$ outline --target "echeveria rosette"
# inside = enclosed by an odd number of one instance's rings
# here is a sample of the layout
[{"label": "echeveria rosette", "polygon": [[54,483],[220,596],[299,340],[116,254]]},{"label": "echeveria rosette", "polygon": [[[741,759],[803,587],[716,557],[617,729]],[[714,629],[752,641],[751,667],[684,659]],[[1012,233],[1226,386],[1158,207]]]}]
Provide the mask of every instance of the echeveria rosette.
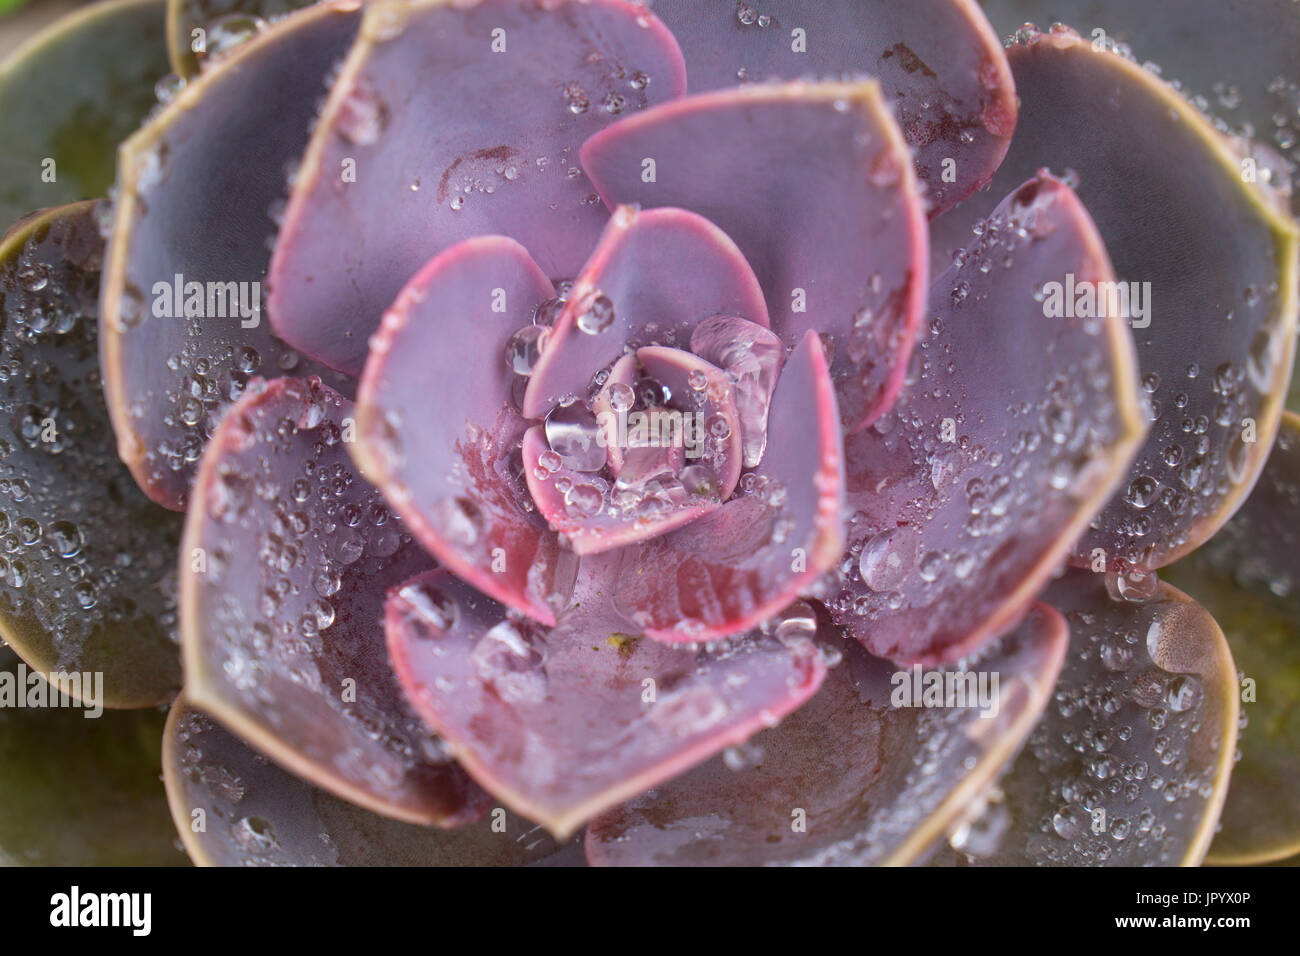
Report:
[{"label": "echeveria rosette", "polygon": [[[200,864],[288,864],[1199,863],[1224,812],[1215,861],[1276,860],[1300,846],[1300,828],[1262,780],[1295,775],[1287,637],[1293,636],[1285,516],[1296,510],[1293,422],[1267,464],[1294,353],[1296,244],[1282,159],[1208,119],[1124,47],[1149,25],[1136,11],[1118,11],[1114,36],[1020,29],[1008,55],[973,0],[787,2],[568,0],[236,0],[118,0],[36,38],[0,72],[0,98],[51,74],[1,197],[18,212],[100,194],[113,159],[103,146],[61,134],[58,119],[78,110],[119,139],[140,120],[166,52],[177,75],[156,84],[163,103],[121,147],[112,205],[78,202],[19,222],[0,245],[0,293],[7,375],[1,628],[29,666],[103,669],[110,707],[174,701],[162,743],[167,797],[187,851]],[[1000,676],[996,711],[900,706],[891,690],[923,669],[953,679]],[[188,282],[266,284],[254,315],[157,312],[155,285]],[[1101,287],[1150,282],[1154,321],[1051,310],[1053,286]],[[87,26],[160,41],[129,70],[86,41]],[[15,714],[0,724],[0,746],[20,772],[46,725]],[[1258,64],[1230,74],[1250,85],[1295,19],[1261,2]],[[130,756],[143,728],[116,720],[83,744]],[[0,833],[0,854],[75,856],[55,839],[19,844]],[[146,500],[187,514],[177,573],[153,560],[175,550],[176,517]],[[23,819],[64,812],[34,781]],[[1229,640],[1261,690],[1241,699]],[[637,421],[667,424],[669,442],[635,439]],[[44,184],[32,156],[77,172]],[[94,798],[123,826],[116,785]],[[1240,713],[1245,757],[1229,794]],[[1259,90],[1241,91],[1249,117],[1262,116]],[[1021,3],[986,4],[998,22]]]}]

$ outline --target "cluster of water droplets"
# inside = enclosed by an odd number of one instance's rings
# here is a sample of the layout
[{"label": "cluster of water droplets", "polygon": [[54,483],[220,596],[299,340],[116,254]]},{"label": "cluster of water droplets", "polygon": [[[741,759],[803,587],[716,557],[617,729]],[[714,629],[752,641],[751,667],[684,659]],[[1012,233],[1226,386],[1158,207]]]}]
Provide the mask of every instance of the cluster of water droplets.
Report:
[{"label": "cluster of water droplets", "polygon": [[135,628],[141,641],[150,636],[175,639],[175,557],[180,522],[152,507],[116,455],[98,364],[97,305],[102,247],[93,216],[67,218],[39,227],[14,257],[0,269],[0,309],[7,320],[0,332],[0,382],[5,388],[0,410],[9,427],[0,432],[0,608],[21,633],[48,635],[58,666],[71,669],[90,635]]},{"label": "cluster of water droplets", "polygon": [[[624,343],[623,359],[594,373],[587,397],[565,396],[543,421],[547,448],[537,459],[532,477],[556,489],[570,518],[581,521],[602,516],[625,519],[646,527],[678,508],[701,499],[716,500],[720,493],[719,474],[734,430],[739,427],[745,468],[760,463],[765,446],[768,408],[784,350],[777,337],[743,318],[717,315],[695,326],[688,345],[692,352],[721,370],[719,377],[697,368],[688,373],[685,394],[673,394],[672,388],[650,376],[633,355],[636,347],[653,344],[679,348],[678,331],[650,324],[632,341]],[[601,289],[583,289],[573,303],[574,283],[561,280],[555,297],[537,306],[531,323],[512,334],[504,349],[504,362],[513,373],[512,400],[521,409],[525,389],[551,343],[554,324],[568,308],[577,334],[596,337],[610,334],[616,326],[616,304]],[[628,449],[610,450],[622,437],[608,432],[609,416],[635,423],[639,414],[652,423],[656,414],[681,413],[683,423],[678,447],[638,446],[630,436]],[[717,410],[706,416],[707,408],[730,398],[736,404],[737,421]],[[690,433],[695,427],[693,415],[703,416],[702,435]]]},{"label": "cluster of water droplets", "polygon": [[[242,708],[258,714],[276,714],[285,681],[316,696],[352,728],[350,746],[330,758],[344,775],[397,787],[413,763],[440,763],[447,758],[440,745],[405,706],[381,648],[361,642],[353,629],[381,616],[384,588],[411,572],[413,543],[376,490],[357,475],[344,446],[337,398],[323,391],[312,378],[296,404],[284,404],[279,414],[252,412],[231,427],[228,465],[220,468],[202,504],[206,520],[202,539],[206,567],[196,573],[200,589],[198,611],[204,618],[205,643]],[[358,684],[354,700],[341,693],[344,679]]]},{"label": "cluster of water droplets", "polygon": [[[977,225],[975,241],[954,260],[950,315],[932,317],[917,344],[900,401],[871,427],[861,446],[874,462],[885,448],[893,459],[907,462],[907,471],[882,483],[885,504],[850,515],[849,547],[838,571],[842,589],[828,600],[837,613],[871,622],[905,607],[938,607],[945,596],[967,600],[969,582],[1005,562],[1022,530],[1059,512],[1061,495],[1081,501],[1097,491],[1099,452],[1117,437],[1119,425],[1109,394],[1113,379],[1105,349],[1080,349],[1068,369],[1030,372],[1045,377],[1037,387],[998,388],[965,371],[969,358],[978,353],[982,303],[989,278],[1010,271],[1025,247],[1048,235],[1042,210],[1031,199]],[[1101,327],[1081,319],[1063,335],[1097,334]],[[965,604],[953,613],[970,613]]]},{"label": "cluster of water droplets", "polygon": [[1137,862],[1172,865],[1179,862],[1215,791],[1223,743],[1215,724],[1218,714],[1199,674],[1170,671],[1158,663],[1198,657],[1181,644],[1203,640],[1207,630],[1194,607],[1166,600],[1107,602],[1068,612],[1072,646],[1052,702],[1004,784],[1010,796],[1013,811],[1029,834],[1024,851],[1033,863],[1067,865]]}]

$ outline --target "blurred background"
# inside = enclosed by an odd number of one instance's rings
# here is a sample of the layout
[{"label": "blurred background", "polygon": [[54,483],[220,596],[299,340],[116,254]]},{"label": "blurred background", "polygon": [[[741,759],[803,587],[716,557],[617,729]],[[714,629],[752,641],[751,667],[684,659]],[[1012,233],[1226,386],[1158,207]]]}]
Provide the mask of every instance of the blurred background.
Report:
[{"label": "blurred background", "polygon": [[6,56],[24,40],[39,29],[71,10],[86,5],[86,0],[0,0],[0,58]]}]

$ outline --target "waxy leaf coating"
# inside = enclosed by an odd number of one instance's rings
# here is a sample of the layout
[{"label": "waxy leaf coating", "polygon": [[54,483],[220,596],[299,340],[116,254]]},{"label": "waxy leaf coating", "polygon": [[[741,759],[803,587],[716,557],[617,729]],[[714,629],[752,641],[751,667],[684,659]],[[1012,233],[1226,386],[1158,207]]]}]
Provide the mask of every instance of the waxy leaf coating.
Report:
[{"label": "waxy leaf coating", "polygon": [[117,145],[134,131],[156,103],[155,84],[169,71],[163,43],[164,0],[115,0],[86,7],[40,31],[0,64],[0,139],[5,143],[0,158],[0,230],[31,210],[102,196],[112,183]]},{"label": "waxy leaf coating", "polygon": [[[1071,177],[1105,244],[1121,285],[1106,291],[1077,286],[1058,303],[1066,311],[1124,310],[1134,333],[1147,411],[1154,422],[1123,486],[1079,544],[1078,562],[1091,567],[1098,548],[1108,560],[1151,570],[1169,563],[1205,542],[1246,498],[1275,434],[1295,345],[1298,230],[1278,196],[1260,182],[1247,181],[1244,148],[1222,136],[1172,88],[1134,62],[1062,29],[1046,34],[1026,29],[1009,55],[1022,101],[1015,142],[994,181],[994,191],[1006,190],[1044,166]],[[952,248],[970,239],[959,234],[990,205],[972,200],[941,222],[947,231],[935,245]]]},{"label": "waxy leaf coating", "polygon": [[845,487],[842,444],[831,380],[819,337],[810,331],[785,363],[774,394],[768,424],[769,440],[761,465],[742,476],[738,493],[719,509],[682,528],[622,551],[612,590],[619,610],[636,628],[658,640],[674,642],[706,641],[749,630],[781,610],[835,564],[843,549],[842,513]]},{"label": "waxy leaf coating", "polygon": [[[527,387],[522,411],[530,418],[541,418],[562,399],[572,397],[587,399],[591,377],[620,358],[626,348],[653,345],[686,348],[698,323],[717,314],[739,315],[765,328],[769,322],[762,289],[740,250],[720,229],[696,214],[672,208],[641,211],[628,207],[618,208],[570,292]],[[595,313],[610,311],[596,322]]]},{"label": "waxy leaf coating", "polygon": [[1232,657],[1218,626],[1203,607],[1164,583],[1145,601],[1114,597],[1103,576],[1073,569],[1047,589],[1043,599],[1063,612],[1070,630],[1070,646],[1053,701],[1016,761],[997,784],[1002,794],[989,801],[984,817],[972,825],[987,837],[946,853],[938,862],[986,865],[1198,865],[1207,850],[1227,788],[1237,737],[1238,691]]}]

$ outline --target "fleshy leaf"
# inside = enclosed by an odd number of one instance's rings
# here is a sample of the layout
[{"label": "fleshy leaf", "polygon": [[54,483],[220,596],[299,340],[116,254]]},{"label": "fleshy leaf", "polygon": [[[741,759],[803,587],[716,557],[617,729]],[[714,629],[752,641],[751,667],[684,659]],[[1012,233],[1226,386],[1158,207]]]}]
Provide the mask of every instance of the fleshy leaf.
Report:
[{"label": "fleshy leaf", "polygon": [[[101,346],[105,384],[121,457],[148,495],[167,508],[183,509],[200,454],[225,408],[241,394],[251,376],[326,374],[274,338],[262,310],[262,283],[270,255],[265,241],[274,234],[275,205],[283,195],[285,165],[301,153],[324,79],[356,31],[356,5],[342,0],[305,9],[250,39],[193,82],[121,148],[118,197],[102,287]],[[346,379],[325,375],[331,384],[347,391]]]},{"label": "fleshy leaf", "polygon": [[553,287],[519,244],[505,237],[483,237],[462,242],[436,257],[411,281],[389,312],[376,336],[359,391],[358,442],[350,449],[368,480],[377,485],[420,542],[443,563],[485,593],[545,623],[554,623],[554,610],[567,602],[574,569],[527,494],[517,447],[527,425],[510,404],[515,374],[503,359],[514,332],[529,325],[535,307],[552,297]]},{"label": "fleshy leaf", "polygon": [[25,667],[17,663],[0,671],[0,692],[6,700],[0,711],[0,818],[0,864],[44,866],[154,866],[183,865],[185,861],[173,844],[175,837],[160,784],[159,740],[164,718],[154,709],[123,712],[110,711],[96,717],[83,708],[31,705]]},{"label": "fleshy leaf", "polygon": [[1207,861],[1214,864],[1257,863],[1281,859],[1300,852],[1300,811],[1294,798],[1300,786],[1300,613],[1296,558],[1300,550],[1300,416],[1285,414],[1276,443],[1256,486],[1244,506],[1207,545],[1161,574],[1204,604],[1222,626],[1237,665],[1251,683],[1242,685],[1243,725],[1239,740],[1241,759],[1235,764],[1224,810]]},{"label": "fleshy leaf", "polygon": [[932,664],[954,660],[1012,624],[1068,555],[1078,537],[1122,479],[1143,434],[1131,335],[1121,319],[1089,320],[1043,315],[1042,286],[1072,276],[1089,283],[1114,281],[1109,262],[1086,210],[1063,183],[1042,174],[1019,187],[997,208],[984,235],[931,286],[931,323],[918,345],[910,384],[884,419],[845,440],[850,542],[832,603],[837,621],[873,653],[899,662]]},{"label": "fleshy leaf", "polygon": [[104,242],[98,232],[99,203],[87,202],[58,208],[24,219],[0,240],[0,361],[9,371],[0,387],[0,460],[5,468],[0,490],[0,527],[5,553],[0,559],[0,631],[32,668],[44,674],[71,671],[102,674],[101,703],[111,707],[146,707],[169,700],[181,686],[180,662],[175,640],[175,555],[180,539],[181,519],[148,501],[117,456],[99,374],[96,314]]},{"label": "fleshy leaf", "polygon": [[694,96],[630,117],[595,135],[582,148],[582,163],[607,205],[677,206],[701,214],[734,239],[763,285],[772,327],[789,347],[796,347],[809,329],[826,336],[843,422],[855,428],[879,418],[899,391],[924,302],[928,267],[927,227],[908,150],[877,81],[858,83],[764,85]]},{"label": "fleshy leaf", "polygon": [[266,26],[268,20],[313,4],[316,0],[166,0],[166,37],[168,57],[175,73],[188,79],[212,63],[214,58],[222,56]]},{"label": "fleshy leaf", "polygon": [[0,138],[6,146],[0,157],[0,229],[31,210],[104,195],[113,181],[116,146],[136,129],[155,103],[155,83],[169,71],[163,47],[164,0],[114,0],[94,5],[63,18],[30,39],[0,65]]},{"label": "fleshy leaf", "polygon": [[904,135],[915,150],[917,174],[927,186],[932,215],[937,215],[988,182],[1006,150],[1016,123],[1016,99],[1010,71],[998,39],[974,0],[817,0],[765,0],[756,4],[731,0],[652,0],[651,7],[681,41],[692,94],[751,82],[860,72],[877,77],[895,106]]},{"label": "fleshy leaf", "polygon": [[512,809],[540,822],[563,840],[589,817],[710,757],[785,715],[813,695],[825,674],[825,666],[807,634],[783,641],[754,632],[723,651],[696,651],[672,647],[627,633],[612,605],[605,557],[585,562],[576,602],[553,629],[507,617],[505,609],[441,570],[414,580],[390,594],[385,618],[394,667],[414,707],[443,735],[464,768]]},{"label": "fleshy leaf", "polygon": [[718,510],[672,533],[624,550],[614,589],[619,610],[639,629],[656,639],[673,642],[706,641],[749,630],[783,608],[838,560],[844,544],[841,516],[844,500],[843,454],[834,394],[824,353],[817,335],[811,331],[786,362],[774,394],[769,419],[769,443],[761,466],[743,475],[739,493]]},{"label": "fleshy leaf", "polygon": [[[777,726],[754,737],[747,746],[715,759],[594,820],[586,832],[587,855],[593,865],[866,865],[911,863],[950,828],[965,806],[1015,753],[1047,703],[1067,645],[1065,622],[1055,610],[1039,604],[1018,627],[976,660],[942,678],[955,692],[937,691],[938,709],[923,707],[925,680],[934,684],[944,672],[902,672],[826,627],[823,645],[835,664],[816,697]],[[922,688],[922,697],[912,698],[914,686]],[[985,697],[976,699],[981,681]]]},{"label": "fleshy leaf", "polygon": [[619,115],[683,93],[684,75],[679,48],[669,32],[645,10],[614,0],[560,0],[544,3],[485,0],[471,4],[432,0],[368,3],[361,35],[342,68],[298,173],[272,267],[270,308],[277,332],[292,344],[333,367],[357,374],[365,360],[367,339],[406,280],[428,259],[467,237],[504,234],[521,242],[552,278],[576,275],[605,223],[605,213],[575,164],[582,141]]},{"label": "fleshy leaf", "polygon": [[614,362],[629,347],[659,345],[685,348],[697,323],[719,313],[739,315],[766,328],[769,320],[760,285],[738,248],[720,229],[693,213],[673,208],[644,211],[620,206],[580,276],[576,280],[528,385],[522,411],[530,418],[542,418],[563,398],[587,399],[591,377]]},{"label": "fleshy leaf", "polygon": [[[1292,0],[1252,0],[1248,3],[1221,3],[1216,0],[1179,0],[1164,4],[1134,3],[1123,0],[981,0],[986,14],[1001,36],[1012,34],[1028,21],[1044,24],[1056,22],[1068,23],[1093,43],[1103,39],[1096,31],[1103,30],[1105,42],[1155,69],[1168,81],[1178,83],[1183,93],[1229,128],[1253,136],[1294,163],[1300,162],[1300,118],[1295,109],[1300,90],[1300,74],[1296,67],[1295,49],[1300,48],[1300,24]],[[1206,38],[1213,38],[1213,56],[1207,56]],[[1266,163],[1261,155],[1260,178],[1263,182]],[[1287,170],[1274,167],[1271,171],[1285,178]],[[1292,193],[1294,210],[1300,194]]]},{"label": "fleshy leaf", "polygon": [[1206,852],[1223,802],[1236,743],[1238,710],[1235,668],[1223,634],[1208,613],[1184,594],[1164,584],[1144,603],[1111,598],[1101,575],[1073,569],[1044,592],[1044,600],[1064,612],[1070,631],[1070,646],[1053,701],[1019,757],[999,782],[1002,798],[990,800],[984,819],[973,822],[983,839],[946,853],[936,862],[987,865],[1197,865]]},{"label": "fleshy leaf", "polygon": [[[1046,35],[1027,29],[1009,54],[1022,102],[1016,139],[994,182],[994,190],[1007,189],[1045,166],[1077,178],[1077,192],[1096,222],[1128,301],[1147,406],[1155,420],[1122,488],[1081,541],[1078,560],[1089,566],[1100,548],[1112,566],[1117,561],[1147,569],[1163,566],[1207,540],[1238,507],[1254,483],[1277,426],[1295,344],[1298,229],[1281,207],[1280,198],[1258,182],[1246,182],[1244,156],[1168,85],[1137,64],[1062,29]],[[957,233],[988,206],[973,200],[944,220],[939,249],[965,242]],[[1087,309],[1095,290],[1067,290],[1060,305]],[[1105,295],[1106,309],[1117,312],[1126,299]]]},{"label": "fleshy leaf", "polygon": [[[173,817],[189,855],[196,864],[219,866],[459,866],[582,865],[576,846],[560,847],[544,830],[512,814],[495,812],[485,819],[446,831],[400,822],[371,813],[286,773],[182,699],[173,705],[163,739],[164,777]],[[203,810],[204,829],[194,828],[197,810]]]},{"label": "fleshy leaf", "polygon": [[357,476],[343,446],[349,441],[351,404],[318,383],[281,379],[250,391],[226,416],[205,453],[196,482],[182,550],[181,623],[188,699],[290,770],[352,802],[396,819],[451,827],[479,817],[488,800],[446,756],[442,746],[405,704],[386,657],[382,622],[384,590],[433,564],[390,515],[375,490]]}]

